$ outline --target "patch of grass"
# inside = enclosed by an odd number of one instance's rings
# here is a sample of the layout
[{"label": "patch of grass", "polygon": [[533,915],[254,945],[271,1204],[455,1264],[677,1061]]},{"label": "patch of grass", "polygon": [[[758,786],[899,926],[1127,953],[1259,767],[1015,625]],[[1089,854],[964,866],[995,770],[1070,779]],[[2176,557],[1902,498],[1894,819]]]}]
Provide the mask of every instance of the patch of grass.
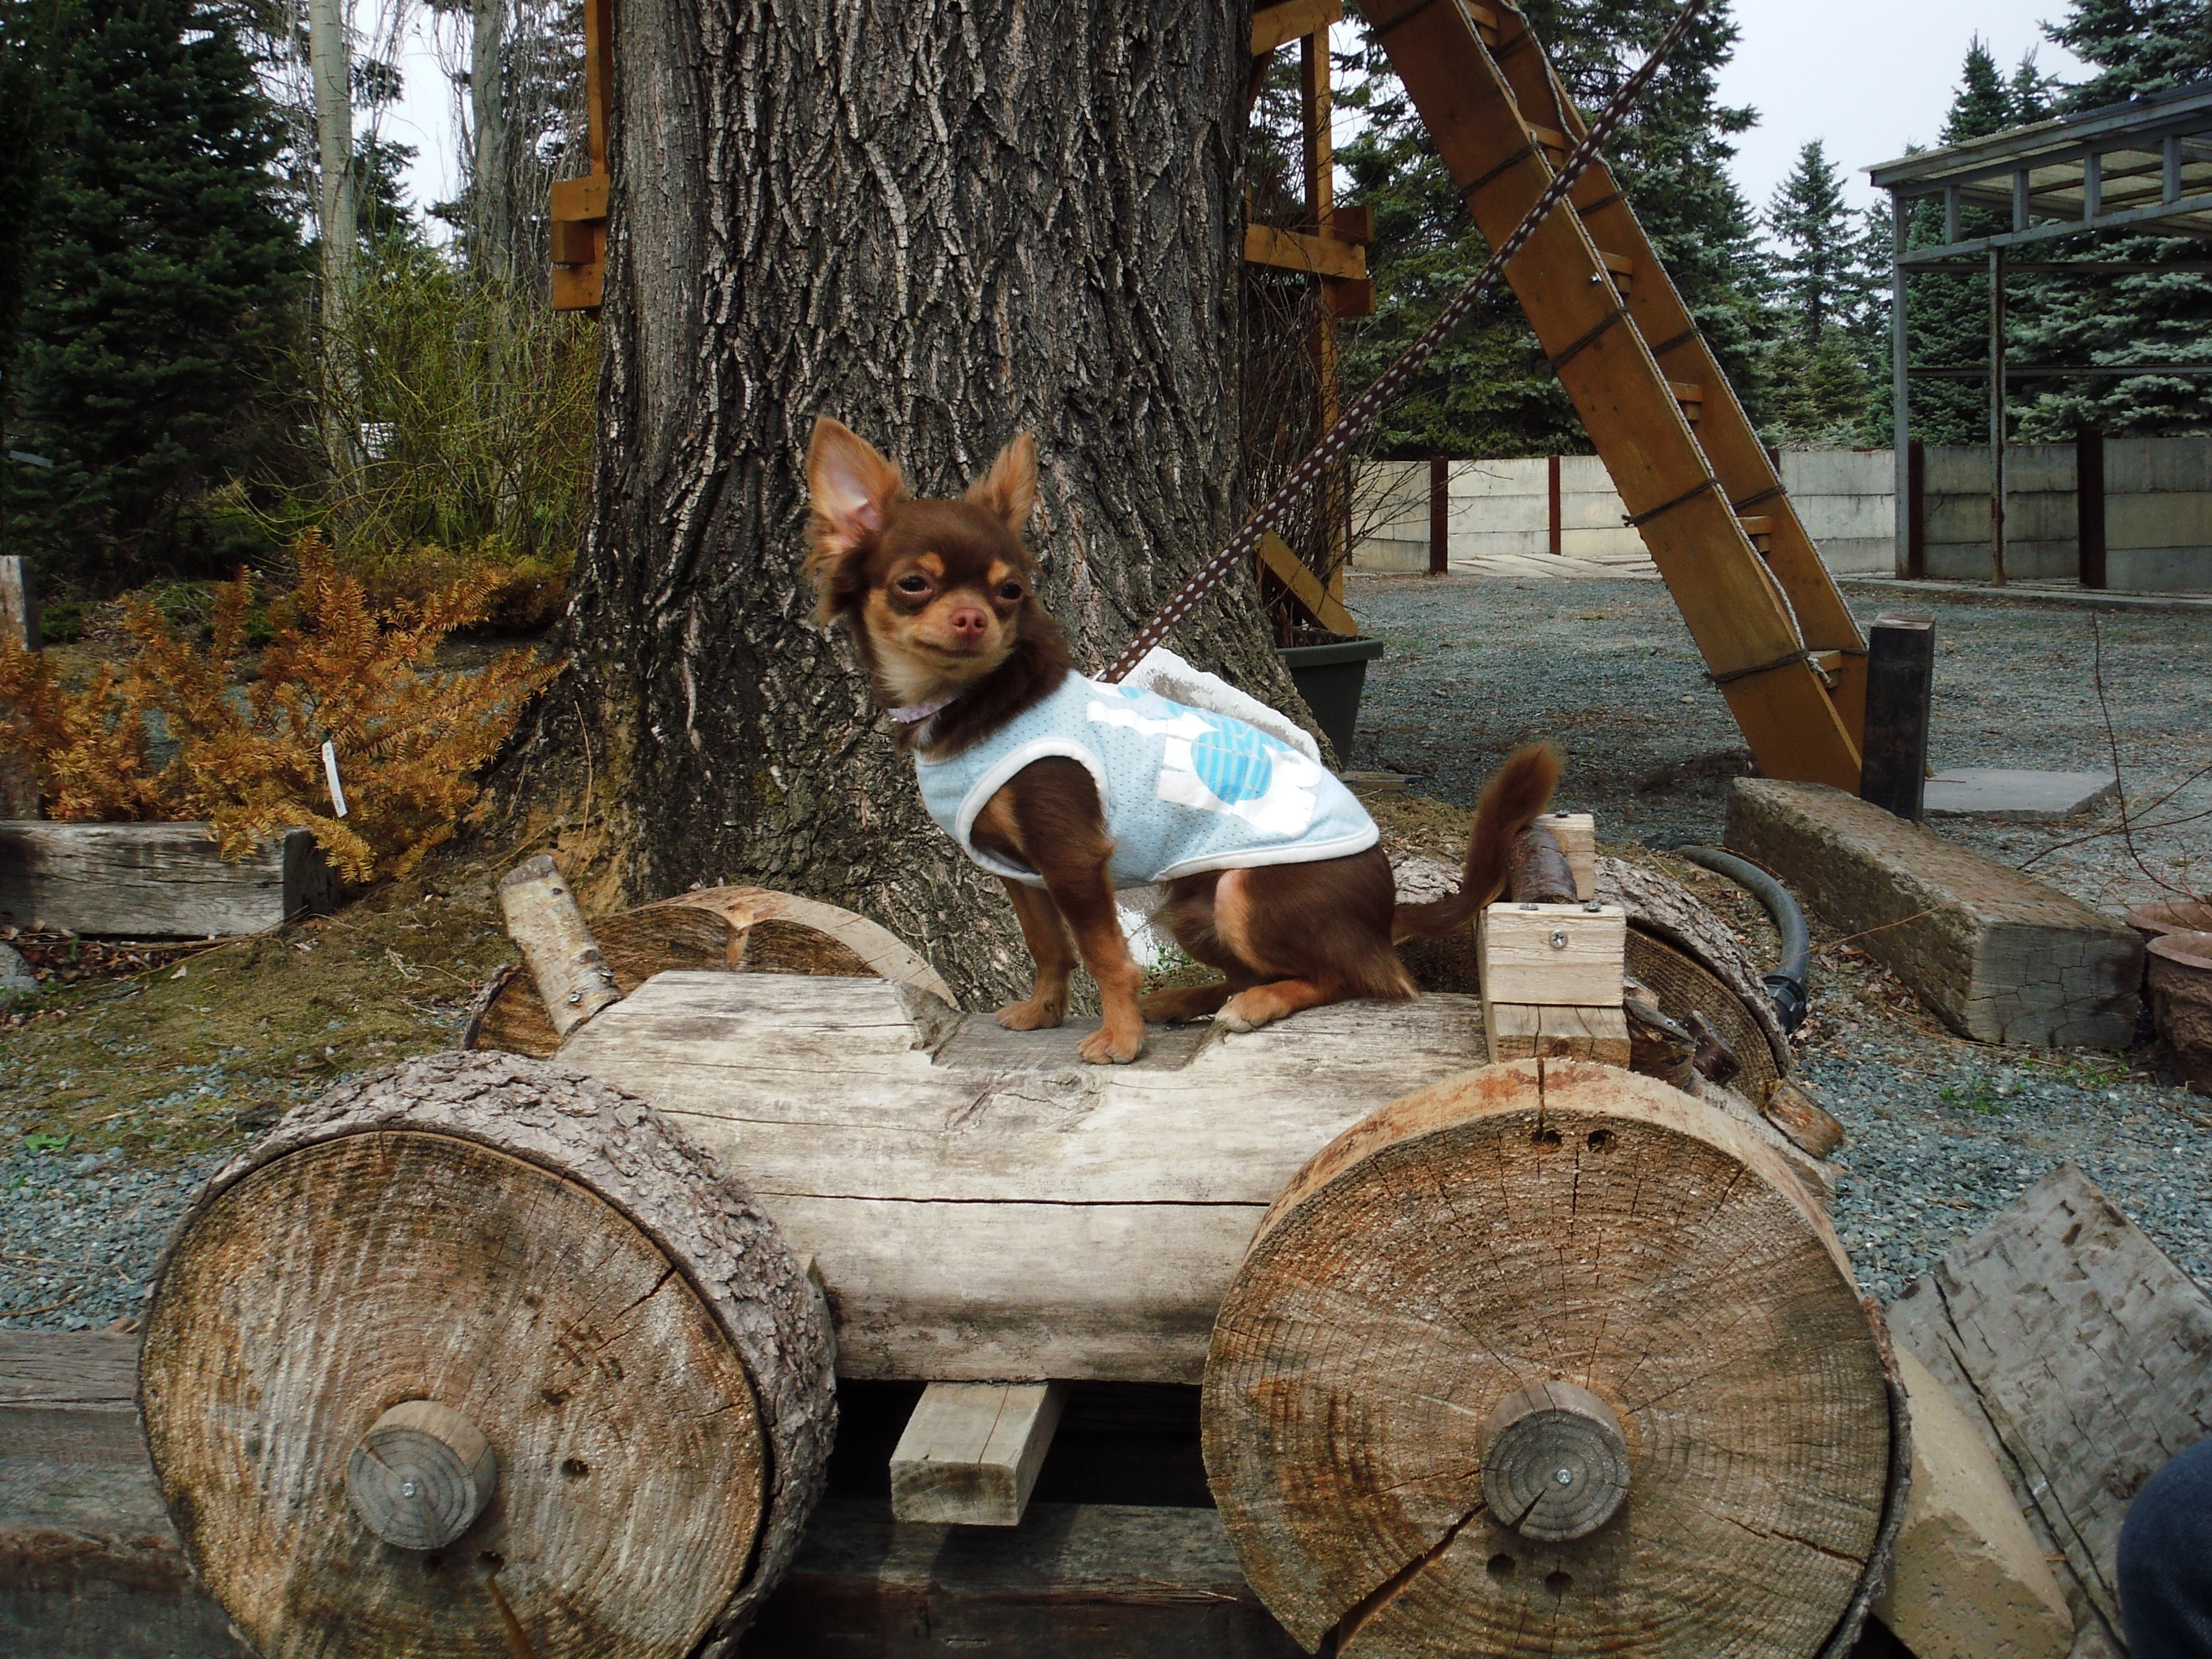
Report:
[{"label": "patch of grass", "polygon": [[409,878],[381,885],[340,914],[213,947],[181,963],[124,978],[92,979],[49,990],[34,1012],[10,1015],[0,1034],[0,1128],[33,1150],[120,1150],[149,1163],[219,1151],[267,1129],[283,1109],[319,1092],[340,1077],[456,1044],[465,1011],[478,988],[514,954],[500,925],[489,868],[451,853],[430,859]]},{"label": "patch of grass", "polygon": [[1977,1079],[1964,1086],[1947,1085],[1938,1091],[1938,1097],[1945,1103],[1984,1115],[2000,1115],[2008,1110],[2009,1089],[2000,1085],[1992,1085],[1986,1079]]}]

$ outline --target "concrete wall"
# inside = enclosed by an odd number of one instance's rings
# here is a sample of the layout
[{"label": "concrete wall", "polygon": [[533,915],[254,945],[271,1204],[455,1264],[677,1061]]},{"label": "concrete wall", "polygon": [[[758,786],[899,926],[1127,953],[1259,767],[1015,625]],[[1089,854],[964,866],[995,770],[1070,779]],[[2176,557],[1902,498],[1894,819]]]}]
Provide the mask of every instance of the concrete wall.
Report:
[{"label": "concrete wall", "polygon": [[[2212,439],[2108,440],[2106,449],[2107,586],[2119,591],[2212,590]],[[1895,461],[1891,450],[1785,450],[1780,472],[1799,514],[1833,573],[1892,574],[1901,562],[1896,542]],[[1550,550],[1547,462],[1536,459],[1453,462],[1450,471],[1450,553],[1455,562],[1491,554],[1545,555]],[[2019,446],[2008,450],[2008,575],[2019,580],[2069,580],[2078,573],[2075,447],[2068,445]],[[1929,447],[1923,501],[1927,574],[1936,579],[1987,580],[1990,571],[1987,446]],[[1355,488],[1355,568],[1372,571],[1425,572],[1428,567],[1428,472],[1426,462],[1370,464]],[[1622,523],[1625,509],[1595,457],[1565,457],[1561,462],[1561,550],[1572,557],[1613,557],[1642,550],[1641,537]]]}]

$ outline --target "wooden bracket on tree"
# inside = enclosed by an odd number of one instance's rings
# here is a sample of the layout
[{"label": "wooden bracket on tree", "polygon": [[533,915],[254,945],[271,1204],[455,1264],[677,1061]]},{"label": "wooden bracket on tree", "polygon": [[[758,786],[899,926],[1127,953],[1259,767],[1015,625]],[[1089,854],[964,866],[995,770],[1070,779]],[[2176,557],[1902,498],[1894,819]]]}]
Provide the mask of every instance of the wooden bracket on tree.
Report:
[{"label": "wooden bracket on tree", "polygon": [[1018,1525],[1064,1408],[1067,1391],[1065,1383],[939,1382],[928,1384],[907,1425],[890,1461],[892,1512],[897,1521],[1000,1527]]},{"label": "wooden bracket on tree", "polygon": [[1263,568],[1284,584],[1294,599],[1320,626],[1341,635],[1354,636],[1359,633],[1358,623],[1279,537],[1270,532],[1261,538],[1258,550]]},{"label": "wooden bracket on tree", "polygon": [[552,307],[556,311],[580,310],[595,315],[601,306],[608,211],[607,140],[611,113],[612,55],[612,0],[583,0],[587,136],[590,173],[582,178],[554,181],[550,203]]},{"label": "wooden bracket on tree", "polygon": [[1278,3],[1255,9],[1253,15],[1251,48],[1255,58],[1264,57],[1290,41],[1315,33],[1341,20],[1344,14],[1340,0],[1282,0]]},{"label": "wooden bracket on tree", "polygon": [[1247,262],[1326,277],[1365,280],[1367,273],[1364,247],[1331,236],[1256,224],[1247,227],[1244,256]]},{"label": "wooden bracket on tree", "polygon": [[614,974],[588,927],[565,880],[550,855],[539,854],[524,862],[501,880],[498,893],[507,931],[520,949],[557,1034],[564,1040],[605,1007],[622,999]]}]

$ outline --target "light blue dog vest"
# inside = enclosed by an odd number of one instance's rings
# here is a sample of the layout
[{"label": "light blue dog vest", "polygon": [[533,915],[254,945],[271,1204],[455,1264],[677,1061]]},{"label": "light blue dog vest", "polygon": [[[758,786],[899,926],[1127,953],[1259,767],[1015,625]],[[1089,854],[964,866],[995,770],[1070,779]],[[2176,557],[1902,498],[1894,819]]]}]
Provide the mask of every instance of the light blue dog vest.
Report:
[{"label": "light blue dog vest", "polygon": [[1109,873],[1116,888],[1146,885],[1203,871],[1334,859],[1364,851],[1378,841],[1377,828],[1347,788],[1319,763],[1242,720],[1172,702],[1150,691],[1091,681],[1071,673],[1055,692],[989,738],[944,762],[916,757],[921,791],[931,816],[981,867],[1003,877],[1041,887],[1036,872],[995,859],[974,846],[974,822],[994,794],[1022,769],[1046,756],[1073,758],[1090,772],[1102,797],[1109,833],[1115,843]]}]

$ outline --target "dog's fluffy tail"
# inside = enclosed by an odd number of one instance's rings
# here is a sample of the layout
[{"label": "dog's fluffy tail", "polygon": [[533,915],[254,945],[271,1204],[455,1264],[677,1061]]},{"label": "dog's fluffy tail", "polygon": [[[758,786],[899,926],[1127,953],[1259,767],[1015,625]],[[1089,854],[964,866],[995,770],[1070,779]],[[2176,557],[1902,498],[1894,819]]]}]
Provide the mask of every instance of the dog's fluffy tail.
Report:
[{"label": "dog's fluffy tail", "polygon": [[1510,848],[1518,833],[1547,808],[1560,775],[1562,763],[1549,744],[1535,744],[1515,750],[1488,784],[1480,798],[1460,889],[1449,897],[1421,903],[1399,903],[1394,911],[1393,931],[1395,938],[1434,937],[1466,925],[1474,915],[1497,897],[1506,884]]}]

